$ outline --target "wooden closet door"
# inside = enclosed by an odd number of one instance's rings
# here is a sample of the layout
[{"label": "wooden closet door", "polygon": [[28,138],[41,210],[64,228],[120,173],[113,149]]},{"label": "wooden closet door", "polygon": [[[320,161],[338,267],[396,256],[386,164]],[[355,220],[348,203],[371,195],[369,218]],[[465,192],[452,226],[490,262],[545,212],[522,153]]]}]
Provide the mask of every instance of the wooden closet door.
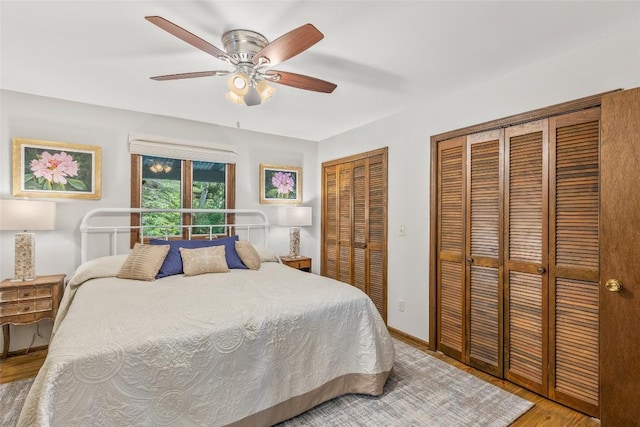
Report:
[{"label": "wooden closet door", "polygon": [[[601,184],[601,208],[600,237],[601,242],[600,289],[600,350],[601,406],[600,417],[603,427],[616,426],[637,426],[640,419],[640,393],[638,379],[640,375],[640,329],[638,319],[640,311],[640,214],[640,171],[638,164],[640,153],[640,87],[603,96],[602,103]],[[614,279],[622,283],[622,288],[616,292],[608,290],[606,283]]]},{"label": "wooden closet door", "polygon": [[323,163],[323,196],[322,249],[321,274],[355,286],[367,294],[373,301],[386,323],[387,312],[387,148],[377,150],[329,162]]},{"label": "wooden closet door", "polygon": [[596,417],[599,416],[599,377],[598,362],[599,340],[598,298],[599,264],[599,157],[600,135],[600,108],[549,118],[550,134],[550,195],[549,296],[550,302],[549,319],[550,330],[549,343],[550,371],[549,398]]},{"label": "wooden closet door", "polygon": [[466,350],[465,338],[466,334],[465,317],[465,226],[464,216],[465,212],[465,153],[464,149],[466,136],[438,143],[437,224],[437,296],[438,300],[437,329],[438,349],[444,353],[459,360],[463,360]]},{"label": "wooden closet door", "polygon": [[[367,158],[364,163],[365,175],[364,196],[364,203],[360,201],[361,196],[354,195],[355,202],[355,223],[363,221],[365,225],[363,231],[357,227],[354,240],[354,250],[360,250],[364,251],[365,274],[367,286],[367,292],[385,321],[387,320],[387,255],[386,251],[387,233],[387,219],[386,215],[387,197],[387,170],[386,155],[378,155]],[[359,213],[359,206],[364,206],[364,212]],[[355,172],[357,166],[354,165],[354,177],[360,174]],[[357,194],[359,185],[354,186]],[[362,259],[355,255],[354,260]],[[364,237],[364,242],[360,239]]]},{"label": "wooden closet door", "polygon": [[369,293],[369,273],[367,244],[368,238],[368,190],[367,159],[356,161],[352,165],[353,177],[353,239],[352,243],[353,265],[354,274],[352,284],[367,294]]},{"label": "wooden closet door", "polygon": [[547,288],[548,244],[548,124],[547,119],[511,127],[505,130],[505,227],[504,231],[505,287],[505,377],[515,383],[541,394],[547,394],[548,326],[548,292]]},{"label": "wooden closet door", "polygon": [[337,270],[336,279],[346,283],[353,284],[352,267],[352,234],[353,230],[352,223],[352,196],[353,174],[352,164],[341,164],[337,166],[338,189],[337,212],[337,221],[338,225],[337,234],[338,239]]},{"label": "wooden closet door", "polygon": [[[323,166],[323,208],[322,231],[322,250],[321,275],[339,280],[346,283],[352,284],[352,255],[351,251],[352,243],[352,199],[353,171],[351,163]],[[364,285],[360,289],[365,290]]]},{"label": "wooden closet door", "polygon": [[468,351],[466,357],[470,365],[502,378],[503,359],[502,310],[502,245],[501,241],[502,217],[502,174],[503,130],[495,130],[468,136],[466,150],[466,291],[467,298],[466,317],[468,336]]},{"label": "wooden closet door", "polygon": [[338,237],[339,232],[338,211],[338,170],[337,166],[329,166],[323,168],[323,200],[322,225],[322,234],[323,238],[322,249],[321,275],[333,278],[336,278],[338,274]]}]

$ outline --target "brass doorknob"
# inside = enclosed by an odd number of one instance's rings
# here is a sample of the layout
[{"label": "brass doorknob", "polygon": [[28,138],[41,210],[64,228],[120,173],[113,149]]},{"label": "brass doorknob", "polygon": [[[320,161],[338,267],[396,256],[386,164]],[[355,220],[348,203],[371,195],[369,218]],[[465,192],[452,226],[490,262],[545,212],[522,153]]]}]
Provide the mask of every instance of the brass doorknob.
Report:
[{"label": "brass doorknob", "polygon": [[622,285],[618,280],[614,279],[609,279],[605,284],[605,286],[609,291],[614,292],[618,292],[622,289]]}]

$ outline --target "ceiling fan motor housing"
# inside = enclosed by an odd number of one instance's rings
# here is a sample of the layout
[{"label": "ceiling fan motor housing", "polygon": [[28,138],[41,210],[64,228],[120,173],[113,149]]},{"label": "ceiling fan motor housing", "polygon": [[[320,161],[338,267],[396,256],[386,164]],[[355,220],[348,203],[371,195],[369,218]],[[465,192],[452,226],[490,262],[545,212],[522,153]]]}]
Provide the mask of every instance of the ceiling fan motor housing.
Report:
[{"label": "ceiling fan motor housing", "polygon": [[254,56],[269,43],[265,37],[259,33],[249,30],[238,29],[225,32],[222,37],[225,52],[240,63],[251,63]]}]

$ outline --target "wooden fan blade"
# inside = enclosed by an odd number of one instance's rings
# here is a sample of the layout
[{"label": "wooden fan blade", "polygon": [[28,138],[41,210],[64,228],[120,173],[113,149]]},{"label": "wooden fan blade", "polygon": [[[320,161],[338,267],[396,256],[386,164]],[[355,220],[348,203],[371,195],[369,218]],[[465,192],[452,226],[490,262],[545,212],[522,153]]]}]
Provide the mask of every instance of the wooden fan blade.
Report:
[{"label": "wooden fan blade", "polygon": [[184,73],[165,75],[150,77],[150,79],[158,81],[172,80],[194,78],[202,77],[217,76],[226,75],[231,72],[225,71],[204,71],[202,72],[196,72]]},{"label": "wooden fan blade", "polygon": [[217,58],[224,60],[233,60],[224,51],[177,25],[159,16],[146,16],[145,19],[173,35],[201,50]]},{"label": "wooden fan blade", "polygon": [[252,62],[256,65],[260,64],[261,58],[268,59],[269,65],[275,65],[285,61],[290,58],[297,55],[323,39],[324,35],[312,24],[306,24],[281,36],[267,45],[262,49],[252,58]]},{"label": "wooden fan blade", "polygon": [[282,71],[270,70],[266,75],[269,77],[279,76],[279,78],[274,80],[268,79],[271,82],[307,90],[326,93],[332,93],[337,86],[337,85],[323,80],[308,76]]}]

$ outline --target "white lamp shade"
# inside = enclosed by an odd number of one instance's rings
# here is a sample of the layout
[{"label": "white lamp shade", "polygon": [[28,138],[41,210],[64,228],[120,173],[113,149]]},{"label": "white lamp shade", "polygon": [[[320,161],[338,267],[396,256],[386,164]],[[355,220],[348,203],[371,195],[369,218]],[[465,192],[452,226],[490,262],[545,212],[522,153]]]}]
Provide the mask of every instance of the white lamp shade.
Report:
[{"label": "white lamp shade", "polygon": [[278,225],[293,227],[308,226],[312,225],[312,207],[280,207],[279,210],[279,218]]},{"label": "white lamp shade", "polygon": [[0,200],[0,230],[53,230],[55,227],[56,211],[56,206],[55,202],[44,201],[22,200],[17,199],[13,200]]}]

